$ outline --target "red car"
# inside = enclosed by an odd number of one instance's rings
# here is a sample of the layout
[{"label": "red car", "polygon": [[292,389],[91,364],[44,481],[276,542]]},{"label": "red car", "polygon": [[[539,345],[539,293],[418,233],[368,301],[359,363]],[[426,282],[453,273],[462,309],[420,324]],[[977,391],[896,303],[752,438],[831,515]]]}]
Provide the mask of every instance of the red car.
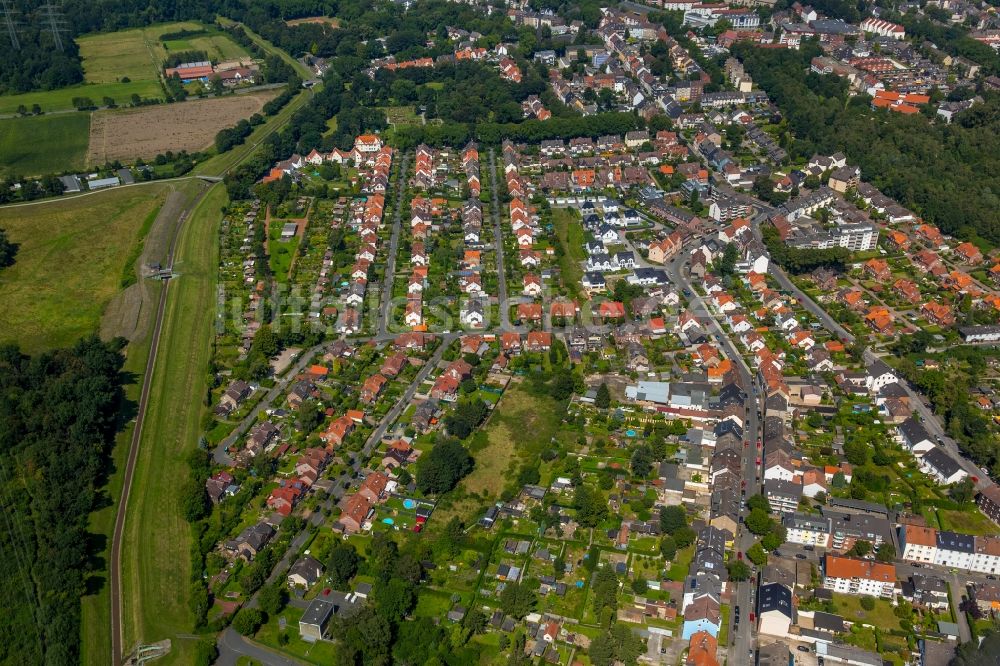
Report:
[{"label": "red car", "polygon": [[756,463],[758,466],[761,465],[761,458],[757,456]]},{"label": "red car", "polygon": [[755,615],[752,611],[749,616],[751,624],[752,623],[755,621]]},{"label": "red car", "polygon": [[744,442],[744,448],[748,448],[749,446],[749,442],[750,441],[746,440]]},{"label": "red car", "polygon": [[746,488],[746,481],[744,480],[742,481],[741,482],[741,486],[742,488]]},{"label": "red car", "polygon": [[762,445],[760,441],[758,441],[757,445],[757,449],[760,450],[762,449]]},{"label": "red car", "polygon": [[743,559],[743,555],[742,551],[738,551],[738,555],[737,555],[739,560],[741,560]]}]

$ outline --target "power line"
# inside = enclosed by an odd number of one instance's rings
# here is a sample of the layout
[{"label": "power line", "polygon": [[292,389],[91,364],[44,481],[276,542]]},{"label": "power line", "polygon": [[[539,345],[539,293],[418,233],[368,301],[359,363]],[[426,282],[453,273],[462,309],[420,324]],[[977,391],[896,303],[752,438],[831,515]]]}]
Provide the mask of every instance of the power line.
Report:
[{"label": "power line", "polygon": [[68,32],[67,22],[59,8],[52,4],[46,4],[39,7],[42,17],[48,24],[48,30],[52,36],[56,50],[61,51],[65,50],[62,38],[62,33]]},{"label": "power line", "polygon": [[2,9],[4,16],[4,22],[6,26],[11,44],[13,50],[20,50],[20,45],[15,25],[14,18],[16,10],[12,8],[7,0],[0,0],[0,9]]}]

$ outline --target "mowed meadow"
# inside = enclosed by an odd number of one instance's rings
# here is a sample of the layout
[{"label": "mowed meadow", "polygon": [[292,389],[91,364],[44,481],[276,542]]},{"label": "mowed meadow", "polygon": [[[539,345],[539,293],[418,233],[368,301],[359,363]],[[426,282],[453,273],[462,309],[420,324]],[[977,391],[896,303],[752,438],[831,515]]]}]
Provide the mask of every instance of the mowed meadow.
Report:
[{"label": "mowed meadow", "polygon": [[0,119],[0,177],[53,173],[84,168],[89,143],[90,113],[71,113],[58,115],[5,119]]}]

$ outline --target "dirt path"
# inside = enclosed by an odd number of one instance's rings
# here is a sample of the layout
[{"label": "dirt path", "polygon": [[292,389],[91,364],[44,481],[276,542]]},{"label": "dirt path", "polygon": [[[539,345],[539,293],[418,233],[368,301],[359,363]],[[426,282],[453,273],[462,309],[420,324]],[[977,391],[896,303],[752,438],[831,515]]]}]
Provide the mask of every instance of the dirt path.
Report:
[{"label": "dirt path", "polygon": [[158,288],[143,277],[143,267],[151,263],[165,264],[169,253],[170,243],[176,232],[176,228],[187,197],[173,189],[167,196],[143,242],[143,250],[133,269],[137,277],[137,282],[116,295],[108,305],[101,319],[100,336],[105,339],[121,336],[131,341],[144,338],[148,330],[154,313],[152,305],[155,301]]}]

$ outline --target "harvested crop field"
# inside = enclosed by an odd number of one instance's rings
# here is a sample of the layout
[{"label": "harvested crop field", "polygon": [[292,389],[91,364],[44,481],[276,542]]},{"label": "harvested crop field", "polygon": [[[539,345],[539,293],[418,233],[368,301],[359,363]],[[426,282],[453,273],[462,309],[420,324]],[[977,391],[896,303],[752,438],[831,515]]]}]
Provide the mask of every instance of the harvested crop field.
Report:
[{"label": "harvested crop field", "polygon": [[264,104],[278,94],[278,89],[187,102],[122,110],[97,111],[92,116],[87,164],[101,164],[118,159],[151,158],[167,151],[199,151],[211,145],[218,131],[260,111]]}]

